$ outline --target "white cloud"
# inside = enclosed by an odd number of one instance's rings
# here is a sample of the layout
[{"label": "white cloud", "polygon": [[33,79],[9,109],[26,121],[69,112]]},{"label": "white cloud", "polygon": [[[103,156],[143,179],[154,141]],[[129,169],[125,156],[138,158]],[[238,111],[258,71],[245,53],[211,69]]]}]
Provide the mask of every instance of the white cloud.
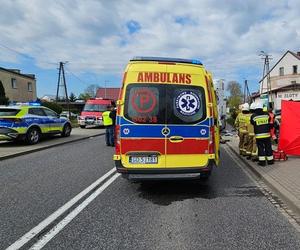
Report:
[{"label": "white cloud", "polygon": [[[68,66],[72,71],[81,72],[92,72],[97,74],[114,73],[119,75],[130,58],[136,55],[163,56],[195,58],[200,58],[218,78],[223,78],[230,80],[249,67],[261,67],[262,63],[258,55],[259,51],[264,50],[276,56],[280,56],[287,50],[300,50],[300,22],[297,0],[285,1],[266,0],[263,4],[257,0],[248,1],[240,0],[219,1],[215,0],[189,1],[172,0],[132,1],[125,0],[121,1],[71,0],[60,1],[18,0],[12,1],[0,0],[0,43],[27,54],[33,57],[40,68],[50,68],[59,61],[70,61]],[[132,20],[138,23],[141,29],[136,32],[130,33],[126,24]],[[0,46],[0,61],[8,61],[7,53],[2,51]],[[189,21],[180,23],[180,19]]]}]

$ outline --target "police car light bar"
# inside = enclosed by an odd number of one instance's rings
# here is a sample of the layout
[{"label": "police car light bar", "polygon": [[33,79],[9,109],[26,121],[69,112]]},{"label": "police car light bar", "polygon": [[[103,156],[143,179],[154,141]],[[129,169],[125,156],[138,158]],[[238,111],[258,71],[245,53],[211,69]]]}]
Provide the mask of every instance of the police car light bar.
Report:
[{"label": "police car light bar", "polygon": [[201,61],[197,59],[186,59],[176,58],[158,57],[143,57],[137,56],[139,57],[135,57],[129,61],[150,61],[167,62],[172,62],[177,63],[175,62],[182,63],[187,63],[192,64],[203,65]]},{"label": "police car light bar", "polygon": [[41,103],[37,102],[23,102],[25,103],[21,102],[17,102],[16,105],[21,106],[41,106]]}]

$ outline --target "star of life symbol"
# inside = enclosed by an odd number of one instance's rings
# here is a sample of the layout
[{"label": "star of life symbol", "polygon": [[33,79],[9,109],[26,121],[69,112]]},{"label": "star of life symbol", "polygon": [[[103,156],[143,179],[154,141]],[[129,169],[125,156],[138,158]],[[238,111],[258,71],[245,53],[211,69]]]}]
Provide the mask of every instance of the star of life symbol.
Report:
[{"label": "star of life symbol", "polygon": [[186,116],[191,116],[198,112],[200,108],[200,100],[198,96],[198,95],[191,91],[185,91],[179,94],[175,102],[176,103],[176,107],[177,111]]},{"label": "star of life symbol", "polygon": [[124,134],[127,135],[130,133],[130,129],[128,128],[124,128],[123,131]]}]

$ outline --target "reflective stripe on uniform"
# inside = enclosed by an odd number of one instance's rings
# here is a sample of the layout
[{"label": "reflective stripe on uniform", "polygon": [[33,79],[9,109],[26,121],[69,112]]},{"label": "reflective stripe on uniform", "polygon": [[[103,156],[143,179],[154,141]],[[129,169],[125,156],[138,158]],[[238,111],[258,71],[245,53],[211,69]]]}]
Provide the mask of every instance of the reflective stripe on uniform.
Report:
[{"label": "reflective stripe on uniform", "polygon": [[261,134],[256,134],[255,137],[259,139],[262,138],[266,138],[270,137],[270,133],[259,133]]},{"label": "reflective stripe on uniform", "polygon": [[264,156],[260,156],[258,157],[259,161],[265,161],[266,159],[266,157]]},{"label": "reflective stripe on uniform", "polygon": [[273,155],[271,156],[267,156],[267,160],[269,161],[273,160]]}]

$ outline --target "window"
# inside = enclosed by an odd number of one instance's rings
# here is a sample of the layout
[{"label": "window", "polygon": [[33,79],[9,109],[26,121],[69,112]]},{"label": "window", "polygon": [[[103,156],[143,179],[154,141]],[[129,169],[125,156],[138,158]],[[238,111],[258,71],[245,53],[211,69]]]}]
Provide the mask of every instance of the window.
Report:
[{"label": "window", "polygon": [[133,84],[128,86],[126,90],[125,105],[125,109],[124,116],[128,119],[136,123],[149,124],[165,124],[165,85],[158,84],[154,86],[149,86],[149,84]]},{"label": "window", "polygon": [[15,78],[12,78],[11,81],[11,85],[13,89],[16,89],[17,87],[17,82]]},{"label": "window", "polygon": [[45,116],[45,114],[42,108],[30,108],[28,113],[36,116]]},{"label": "window", "polygon": [[58,116],[56,112],[53,111],[48,109],[44,109],[44,113],[45,112],[47,116],[52,117],[57,117]]},{"label": "window", "polygon": [[293,65],[293,74],[297,74],[298,73],[297,70],[297,65]]},{"label": "window", "polygon": [[178,86],[167,85],[166,101],[167,107],[167,111],[166,124],[194,124],[199,122],[206,117],[205,94],[203,87],[189,86]]},{"label": "window", "polygon": [[32,92],[32,83],[30,82],[27,83],[28,88],[28,92]]},{"label": "window", "polygon": [[109,109],[106,107],[111,105],[106,104],[108,105],[94,104],[85,104],[83,111],[90,112],[103,112]]},{"label": "window", "polygon": [[18,109],[4,108],[0,108],[0,117],[3,116],[14,116],[18,114],[20,110]]},{"label": "window", "polygon": [[129,85],[126,90],[125,103],[125,109],[124,116],[128,119],[136,123],[149,124],[194,124],[199,122],[206,117],[205,94],[203,87],[186,86],[158,84],[150,86],[147,84],[135,84],[133,85]]}]

